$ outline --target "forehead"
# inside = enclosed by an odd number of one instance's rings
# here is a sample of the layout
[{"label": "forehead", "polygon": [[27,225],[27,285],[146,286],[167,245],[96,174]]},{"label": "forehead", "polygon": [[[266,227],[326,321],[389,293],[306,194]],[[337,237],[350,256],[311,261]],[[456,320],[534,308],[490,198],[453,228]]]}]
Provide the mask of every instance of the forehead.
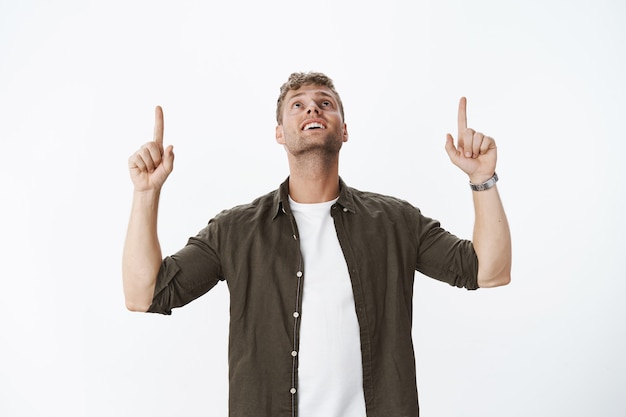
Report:
[{"label": "forehead", "polygon": [[337,99],[333,92],[329,88],[324,86],[314,85],[304,85],[297,89],[288,91],[285,97],[285,100],[288,101],[295,98],[304,97],[322,97],[331,98],[335,101]]}]

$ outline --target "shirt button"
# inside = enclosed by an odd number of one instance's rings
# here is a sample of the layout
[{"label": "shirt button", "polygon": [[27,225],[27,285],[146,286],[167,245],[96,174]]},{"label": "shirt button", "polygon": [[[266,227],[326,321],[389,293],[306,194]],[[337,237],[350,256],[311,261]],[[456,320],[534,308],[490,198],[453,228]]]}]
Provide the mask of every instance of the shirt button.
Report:
[{"label": "shirt button", "polygon": [[298,318],[299,317],[299,313],[298,312],[294,312],[293,315],[294,318]]},{"label": "shirt button", "polygon": [[297,277],[300,278],[302,277],[303,273],[300,271],[299,270],[296,274]]},{"label": "shirt button", "polygon": [[296,393],[296,389],[295,388],[291,388],[290,391],[291,394],[295,394]]},{"label": "shirt button", "polygon": [[291,353],[292,357],[296,357],[298,353],[296,352],[298,351],[292,351]]},{"label": "shirt button", "polygon": [[343,210],[344,212],[348,212],[348,209],[344,207]]}]

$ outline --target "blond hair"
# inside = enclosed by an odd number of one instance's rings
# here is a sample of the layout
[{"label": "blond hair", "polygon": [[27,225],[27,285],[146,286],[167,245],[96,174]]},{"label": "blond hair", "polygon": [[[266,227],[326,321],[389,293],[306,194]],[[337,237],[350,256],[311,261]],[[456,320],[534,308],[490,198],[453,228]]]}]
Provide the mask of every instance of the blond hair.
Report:
[{"label": "blond hair", "polygon": [[336,97],[341,116],[345,121],[343,106],[341,99],[334,86],[332,79],[320,72],[309,72],[305,73],[301,72],[291,73],[288,79],[280,88],[280,94],[277,101],[276,118],[278,124],[282,124],[282,105],[285,97],[289,91],[298,89],[306,85],[313,85],[327,87]]}]

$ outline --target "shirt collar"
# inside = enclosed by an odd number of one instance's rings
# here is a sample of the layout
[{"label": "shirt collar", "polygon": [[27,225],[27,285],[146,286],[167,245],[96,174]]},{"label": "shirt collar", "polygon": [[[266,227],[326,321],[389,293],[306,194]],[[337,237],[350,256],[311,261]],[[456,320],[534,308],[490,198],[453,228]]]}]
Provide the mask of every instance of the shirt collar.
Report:
[{"label": "shirt collar", "polygon": [[[273,219],[275,219],[281,214],[291,214],[291,210],[289,204],[289,176],[280,186],[274,197],[274,212]],[[346,211],[356,213],[354,201],[353,190],[345,184],[340,176],[339,181],[340,194],[336,204],[340,205]]]}]

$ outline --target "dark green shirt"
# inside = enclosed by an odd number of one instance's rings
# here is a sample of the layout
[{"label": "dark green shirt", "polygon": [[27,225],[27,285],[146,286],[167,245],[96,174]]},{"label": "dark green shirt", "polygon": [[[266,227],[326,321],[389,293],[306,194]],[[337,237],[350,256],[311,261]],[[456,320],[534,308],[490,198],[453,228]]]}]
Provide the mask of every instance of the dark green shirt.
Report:
[{"label": "dark green shirt", "polygon": [[[299,245],[297,227],[288,202],[288,179],[278,189],[247,204],[220,213],[179,252],[164,259],[158,276],[153,303],[148,311],[169,314],[172,308],[183,306],[207,292],[221,280],[226,280],[230,295],[229,375],[229,416],[234,417],[297,417],[298,363],[299,339],[300,321],[307,311],[301,311],[303,281],[307,275]],[[348,187],[340,179],[340,197],[330,210],[350,275],[360,332],[365,402],[368,417],[415,417],[419,416],[414,355],[411,332],[413,284],[415,270],[458,287],[476,290],[478,264],[472,242],[458,238],[441,228],[439,223],[422,215],[419,210],[405,201]]]}]

